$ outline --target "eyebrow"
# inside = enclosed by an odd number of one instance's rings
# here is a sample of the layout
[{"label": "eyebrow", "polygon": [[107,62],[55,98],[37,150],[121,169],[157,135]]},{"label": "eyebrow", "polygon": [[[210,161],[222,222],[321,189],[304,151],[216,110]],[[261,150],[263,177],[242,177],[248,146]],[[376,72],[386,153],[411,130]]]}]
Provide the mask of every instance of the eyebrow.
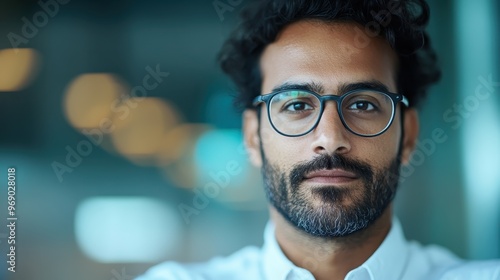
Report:
[{"label": "eyebrow", "polygon": [[280,91],[293,90],[303,90],[312,91],[318,93],[323,93],[324,91],[324,87],[320,84],[315,82],[297,83],[290,82],[286,82],[274,88],[273,87],[272,93]]},{"label": "eyebrow", "polygon": [[[368,89],[386,92],[389,92],[388,87],[380,81],[376,80],[370,80],[366,81],[363,81],[351,83],[344,83],[338,86],[337,91],[337,95],[342,95],[350,91],[361,89]],[[323,85],[319,83],[315,82],[296,83],[290,82],[286,82],[273,88],[272,93],[280,91],[291,90],[303,90],[315,92],[319,94],[324,94],[325,92]]]}]

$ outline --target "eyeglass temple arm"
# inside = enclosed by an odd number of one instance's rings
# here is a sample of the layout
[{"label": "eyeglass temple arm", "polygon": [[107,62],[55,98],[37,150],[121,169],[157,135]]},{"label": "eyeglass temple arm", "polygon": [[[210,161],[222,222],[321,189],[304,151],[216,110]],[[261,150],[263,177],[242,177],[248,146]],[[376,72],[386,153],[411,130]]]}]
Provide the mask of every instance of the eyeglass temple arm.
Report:
[{"label": "eyeglass temple arm", "polygon": [[402,95],[401,94],[401,99],[400,103],[401,102],[407,107],[409,107],[409,101],[406,96]]},{"label": "eyeglass temple arm", "polygon": [[260,96],[255,97],[253,100],[252,104],[254,107],[260,104],[261,103],[265,102],[265,101],[262,95],[258,95]]}]

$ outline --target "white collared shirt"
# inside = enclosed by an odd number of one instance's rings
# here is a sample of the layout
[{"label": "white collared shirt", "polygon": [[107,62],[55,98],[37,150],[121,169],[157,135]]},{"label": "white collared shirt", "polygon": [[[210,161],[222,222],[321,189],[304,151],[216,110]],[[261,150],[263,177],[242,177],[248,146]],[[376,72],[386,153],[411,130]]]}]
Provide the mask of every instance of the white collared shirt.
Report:
[{"label": "white collared shirt", "polygon": [[[465,262],[459,259],[445,249],[437,246],[422,246],[416,242],[408,242],[404,237],[400,223],[397,219],[393,219],[392,228],[380,246],[368,260],[359,267],[349,272],[344,280],[431,280],[435,279],[446,280],[500,280],[500,260],[477,262]],[[246,247],[227,257],[221,257],[215,258],[205,263],[191,264],[182,264],[174,262],[166,262],[150,269],[147,273],[135,280],[247,280],[314,280],[312,273],[293,264],[283,253],[276,240],[274,233],[274,226],[270,221],[266,227],[264,235],[264,244],[262,248],[252,246]]]}]

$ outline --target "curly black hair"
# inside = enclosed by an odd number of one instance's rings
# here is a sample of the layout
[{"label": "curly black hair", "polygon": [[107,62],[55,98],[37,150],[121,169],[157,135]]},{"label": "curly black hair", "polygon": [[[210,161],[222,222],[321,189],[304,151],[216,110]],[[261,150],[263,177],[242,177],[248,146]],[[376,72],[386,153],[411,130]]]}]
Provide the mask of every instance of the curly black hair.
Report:
[{"label": "curly black hair", "polygon": [[384,37],[398,55],[399,61],[397,80],[398,91],[404,93],[410,101],[410,107],[417,107],[424,97],[429,86],[439,80],[441,74],[437,62],[437,58],[425,29],[430,17],[429,5],[423,0],[367,0],[363,1],[355,0],[262,0],[248,5],[241,13],[242,21],[233,32],[220,51],[218,58],[221,68],[236,84],[238,92],[235,99],[236,106],[241,109],[252,108],[252,99],[261,93],[262,79],[259,66],[259,59],[266,46],[274,41],[279,33],[285,26],[303,19],[311,19],[329,22],[352,22],[360,24],[364,27],[366,33]]}]

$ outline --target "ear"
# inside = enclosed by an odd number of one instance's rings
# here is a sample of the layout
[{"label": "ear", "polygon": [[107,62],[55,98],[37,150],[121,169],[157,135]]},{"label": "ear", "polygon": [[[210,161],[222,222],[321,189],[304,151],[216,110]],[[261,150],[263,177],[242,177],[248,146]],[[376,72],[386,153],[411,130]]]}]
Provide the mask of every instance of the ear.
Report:
[{"label": "ear", "polygon": [[419,127],[418,114],[416,110],[412,108],[407,108],[404,113],[405,114],[404,119],[404,137],[402,145],[402,154],[401,158],[402,164],[408,164],[412,153],[416,146],[418,136],[419,132]]},{"label": "ear", "polygon": [[248,109],[243,112],[243,129],[245,145],[251,162],[255,166],[260,168],[262,165],[261,151],[260,147],[259,124],[259,119],[257,115],[257,111],[255,110]]}]

